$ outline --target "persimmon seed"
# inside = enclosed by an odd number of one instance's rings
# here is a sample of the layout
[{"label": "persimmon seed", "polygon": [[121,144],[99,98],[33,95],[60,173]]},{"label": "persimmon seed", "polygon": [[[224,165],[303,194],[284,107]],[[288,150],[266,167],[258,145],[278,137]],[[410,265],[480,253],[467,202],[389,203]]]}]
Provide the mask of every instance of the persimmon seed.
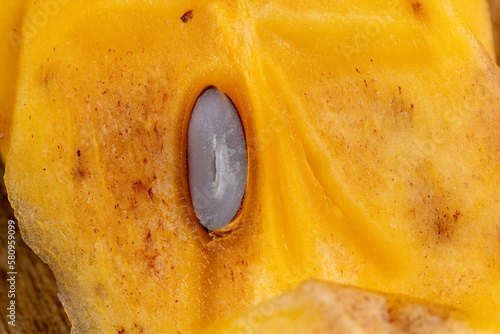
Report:
[{"label": "persimmon seed", "polygon": [[246,143],[242,124],[238,112],[229,98],[217,88],[211,87],[203,92],[198,98],[193,109],[188,130],[188,167],[189,185],[193,206],[201,225],[211,231],[225,227],[236,215],[241,205],[247,183],[247,156]]}]

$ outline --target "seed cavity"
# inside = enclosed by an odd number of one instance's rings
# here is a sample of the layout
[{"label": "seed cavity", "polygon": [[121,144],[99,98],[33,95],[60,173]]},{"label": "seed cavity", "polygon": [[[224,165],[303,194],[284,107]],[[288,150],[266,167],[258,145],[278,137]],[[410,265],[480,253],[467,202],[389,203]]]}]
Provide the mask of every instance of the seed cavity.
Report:
[{"label": "seed cavity", "polygon": [[247,152],[245,138],[240,118],[236,109],[228,97],[215,87],[210,87],[200,95],[193,109],[188,130],[188,165],[189,185],[193,206],[201,225],[211,231],[225,227],[236,215],[241,205],[245,190],[247,178]]}]

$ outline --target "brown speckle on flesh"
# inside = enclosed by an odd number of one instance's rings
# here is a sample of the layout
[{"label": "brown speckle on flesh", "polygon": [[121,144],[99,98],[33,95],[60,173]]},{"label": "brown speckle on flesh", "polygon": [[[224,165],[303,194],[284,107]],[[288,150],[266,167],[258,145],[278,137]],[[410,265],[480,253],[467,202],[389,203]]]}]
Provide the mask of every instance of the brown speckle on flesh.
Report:
[{"label": "brown speckle on flesh", "polygon": [[181,18],[182,22],[185,23],[189,22],[192,19],[193,15],[193,10],[190,10],[183,14],[183,16]]}]

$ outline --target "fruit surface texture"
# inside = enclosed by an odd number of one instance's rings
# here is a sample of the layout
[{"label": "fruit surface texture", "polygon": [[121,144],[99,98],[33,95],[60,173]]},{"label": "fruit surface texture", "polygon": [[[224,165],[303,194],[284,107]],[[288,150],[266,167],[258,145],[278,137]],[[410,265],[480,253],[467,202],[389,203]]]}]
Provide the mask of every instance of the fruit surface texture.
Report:
[{"label": "fruit surface texture", "polygon": [[298,288],[262,303],[229,321],[222,321],[210,329],[209,333],[245,333],[266,334],[279,333],[298,334],[305,333],[316,334],[339,333],[358,333],[371,334],[386,333],[397,334],[420,333],[473,333],[477,334],[498,333],[500,327],[493,323],[482,323],[482,329],[472,326],[467,315],[439,305],[429,305],[428,301],[417,300],[399,295],[386,295],[358,289],[314,280],[310,280],[301,284]]},{"label": "fruit surface texture", "polygon": [[457,11],[471,31],[474,33],[483,46],[492,57],[494,60],[496,54],[492,22],[492,18],[496,17],[498,9],[495,6],[495,0],[490,1],[486,0],[453,0],[452,2]]},{"label": "fruit surface texture", "polygon": [[490,0],[490,10],[493,29],[493,34],[496,54],[497,56],[497,64],[499,63],[500,55],[500,0]]},{"label": "fruit surface texture", "polygon": [[10,143],[10,129],[15,102],[18,64],[20,45],[22,39],[21,35],[24,0],[17,0],[13,1],[3,1],[0,5],[0,34],[2,37],[0,40],[0,72],[2,73],[0,77],[0,152],[2,163],[5,163],[5,158],[7,154]]},{"label": "fruit surface texture", "polygon": [[[61,297],[76,333],[126,332],[163,333],[197,333],[219,319],[226,319],[311,277],[387,293],[403,294],[457,309],[489,321],[500,321],[500,71],[448,0],[345,1],[187,1],[40,0],[25,3],[25,22],[36,22],[44,12],[47,18],[20,45],[17,91],[5,177],[10,199],[29,245],[50,265],[58,279]],[[246,140],[248,176],[242,205],[232,222],[220,229],[208,232],[200,226],[191,202],[187,167],[188,125],[197,97],[212,85],[228,96],[238,112]]]}]

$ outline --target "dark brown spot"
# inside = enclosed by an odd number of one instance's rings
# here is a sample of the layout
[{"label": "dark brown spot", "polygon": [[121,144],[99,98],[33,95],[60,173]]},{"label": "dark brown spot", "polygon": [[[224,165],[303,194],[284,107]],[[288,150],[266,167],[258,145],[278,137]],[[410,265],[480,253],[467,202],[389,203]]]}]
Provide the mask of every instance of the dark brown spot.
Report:
[{"label": "dark brown spot", "polygon": [[423,17],[425,13],[424,10],[423,4],[418,0],[409,0],[411,1],[412,11],[414,15],[419,17]]},{"label": "dark brown spot", "polygon": [[140,192],[145,191],[147,190],[142,181],[136,181],[132,186],[133,191],[137,193]]},{"label": "dark brown spot", "polygon": [[455,213],[451,214],[452,213],[439,214],[440,209],[439,211],[436,207],[436,212],[435,229],[435,233],[440,239],[445,238],[449,239],[454,229],[461,214],[459,210],[455,210]]},{"label": "dark brown spot", "polygon": [[418,14],[419,13],[420,13],[422,5],[420,2],[415,2],[411,4],[413,5],[412,6],[414,13]]},{"label": "dark brown spot", "polygon": [[192,19],[193,15],[193,10],[190,10],[188,11],[182,15],[181,19],[183,23],[187,23],[188,22]]},{"label": "dark brown spot", "polygon": [[82,160],[81,153],[82,152],[78,149],[76,153],[77,155],[77,160],[74,168],[72,172],[73,175],[75,179],[79,181],[83,181],[83,180],[86,175],[86,174],[90,174],[86,162]]}]

